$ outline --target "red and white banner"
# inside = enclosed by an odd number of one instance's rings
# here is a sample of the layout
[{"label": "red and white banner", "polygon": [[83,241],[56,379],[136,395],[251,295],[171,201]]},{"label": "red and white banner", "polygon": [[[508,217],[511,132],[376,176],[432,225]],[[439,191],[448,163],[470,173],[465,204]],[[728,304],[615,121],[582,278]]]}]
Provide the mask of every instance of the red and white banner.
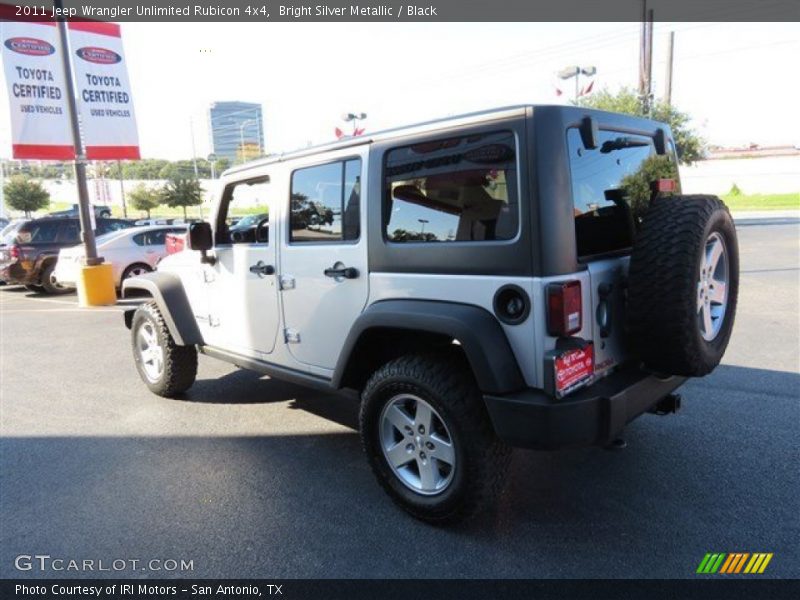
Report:
[{"label": "red and white banner", "polygon": [[55,22],[41,21],[37,22],[2,21],[0,25],[3,62],[9,97],[12,131],[12,155],[16,159],[70,160],[74,158],[74,148],[68,113],[66,86],[63,69],[58,30]]},{"label": "red and white banner", "polygon": [[138,136],[132,98],[120,33],[120,27],[117,23],[72,21],[68,23],[70,45],[80,118],[87,160],[140,159]]},{"label": "red and white banner", "polygon": [[[10,102],[12,129],[12,156],[19,159],[72,160],[75,156],[68,110],[66,86],[57,24],[52,21],[27,22],[8,20],[0,22],[0,38],[2,42],[2,55]],[[124,58],[119,25],[114,23],[77,21],[68,23],[70,49],[82,135],[87,160],[140,159],[138,136],[130,86]]]}]

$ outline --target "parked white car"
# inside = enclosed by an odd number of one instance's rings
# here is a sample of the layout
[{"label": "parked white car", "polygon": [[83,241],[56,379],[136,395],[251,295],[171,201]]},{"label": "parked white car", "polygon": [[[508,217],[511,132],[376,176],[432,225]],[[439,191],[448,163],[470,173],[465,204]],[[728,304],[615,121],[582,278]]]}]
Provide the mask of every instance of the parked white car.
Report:
[{"label": "parked white car", "polygon": [[[186,233],[186,225],[153,226],[137,227],[116,231],[100,236],[96,239],[98,254],[113,266],[115,286],[120,287],[123,279],[155,270],[157,262],[166,255],[165,239],[166,233]],[[75,287],[79,271],[85,255],[83,245],[62,249],[59,254],[54,276],[61,285]]]}]

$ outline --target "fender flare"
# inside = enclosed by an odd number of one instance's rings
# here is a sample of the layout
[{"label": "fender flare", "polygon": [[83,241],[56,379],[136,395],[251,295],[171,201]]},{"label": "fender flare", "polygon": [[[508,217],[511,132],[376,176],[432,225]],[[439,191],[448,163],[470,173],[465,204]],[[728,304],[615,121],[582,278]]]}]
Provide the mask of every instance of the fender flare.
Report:
[{"label": "fender flare", "polygon": [[[123,298],[129,297],[129,290],[143,290],[150,294],[161,312],[172,336],[176,344],[182,346],[203,345],[203,339],[179,276],[164,272],[153,272],[124,280],[122,284],[122,294]],[[125,321],[127,328],[131,327],[134,310],[125,311]]]},{"label": "fender flare", "polygon": [[501,325],[494,315],[479,306],[451,302],[397,299],[379,301],[369,306],[355,321],[346,340],[336,366],[332,380],[333,387],[339,388],[349,364],[363,334],[371,330],[386,329],[415,331],[445,335],[460,342],[480,389],[485,393],[504,394],[522,389],[526,386],[515,356]]}]

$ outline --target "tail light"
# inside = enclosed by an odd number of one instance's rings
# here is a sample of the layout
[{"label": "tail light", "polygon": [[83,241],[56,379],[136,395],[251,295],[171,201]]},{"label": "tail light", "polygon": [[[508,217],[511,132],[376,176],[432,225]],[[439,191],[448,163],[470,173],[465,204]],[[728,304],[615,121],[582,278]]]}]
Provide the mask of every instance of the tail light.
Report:
[{"label": "tail light", "polygon": [[10,258],[14,260],[18,260],[20,257],[20,249],[18,245],[14,244],[10,246],[9,254]]},{"label": "tail light", "polygon": [[581,283],[577,280],[563,282],[551,283],[546,287],[548,312],[547,317],[548,332],[550,336],[564,337],[569,336],[579,331],[582,327],[582,310]]}]

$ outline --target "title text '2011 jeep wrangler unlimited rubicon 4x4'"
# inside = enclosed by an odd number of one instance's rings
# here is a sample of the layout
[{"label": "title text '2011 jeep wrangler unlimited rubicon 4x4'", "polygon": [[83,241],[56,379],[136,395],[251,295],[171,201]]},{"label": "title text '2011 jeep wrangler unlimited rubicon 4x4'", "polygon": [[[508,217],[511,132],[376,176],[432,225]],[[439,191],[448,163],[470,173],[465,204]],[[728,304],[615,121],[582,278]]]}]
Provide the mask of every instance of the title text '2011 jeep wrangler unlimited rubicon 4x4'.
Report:
[{"label": "title text '2011 jeep wrangler unlimited rubicon 4x4'", "polygon": [[[643,413],[675,410],[673,391],[689,377],[706,375],[719,363],[730,337],[737,300],[738,260],[736,233],[726,206],[714,196],[680,196],[674,145],[669,127],[654,121],[573,107],[523,106],[488,111],[346,140],[258,161],[226,171],[211,223],[192,224],[186,250],[163,259],[157,272],[124,281],[124,291],[147,291],[153,299],[126,314],[136,367],[151,391],[169,398],[184,393],[195,380],[198,352],[262,373],[326,390],[355,390],[361,394],[360,427],[364,451],[379,482],[398,504],[415,516],[435,523],[458,519],[487,504],[500,489],[513,446],[543,448],[610,443],[630,421]],[[247,231],[232,230],[229,223],[237,214],[269,215]]]}]

